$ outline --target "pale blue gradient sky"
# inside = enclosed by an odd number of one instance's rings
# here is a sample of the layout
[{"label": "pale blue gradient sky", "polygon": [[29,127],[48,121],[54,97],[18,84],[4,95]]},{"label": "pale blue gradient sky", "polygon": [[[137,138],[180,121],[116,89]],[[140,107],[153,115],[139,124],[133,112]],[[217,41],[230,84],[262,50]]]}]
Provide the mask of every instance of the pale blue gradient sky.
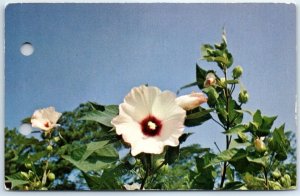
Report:
[{"label": "pale blue gradient sky", "polygon": [[[295,119],[296,84],[296,14],[294,6],[286,4],[133,4],[129,5],[121,4],[69,4],[64,5],[46,4],[37,5],[31,4],[17,4],[6,7],[6,55],[5,80],[6,84],[5,105],[5,125],[11,128],[19,125],[21,119],[31,115],[36,108],[54,106],[60,111],[72,110],[82,102],[93,101],[104,104],[119,104],[132,87],[146,83],[157,86],[163,90],[170,90],[176,92],[182,85],[195,81],[195,65],[196,61],[207,70],[216,65],[199,60],[201,44],[219,42],[221,38],[222,26],[226,27],[229,49],[235,58],[234,65],[242,65],[245,73],[242,78],[243,82],[250,94],[250,100],[246,108],[254,111],[259,108],[267,115],[279,115],[275,125],[286,123],[286,129],[296,130]],[[212,142],[216,141],[224,148],[224,137],[220,128],[212,122],[208,122],[194,129],[185,129],[197,133],[189,139],[189,143],[199,143],[204,147],[214,147]],[[35,48],[34,54],[29,57],[22,56],[19,51],[21,44],[26,41],[31,42]],[[187,89],[181,93],[188,93],[195,89]]]}]

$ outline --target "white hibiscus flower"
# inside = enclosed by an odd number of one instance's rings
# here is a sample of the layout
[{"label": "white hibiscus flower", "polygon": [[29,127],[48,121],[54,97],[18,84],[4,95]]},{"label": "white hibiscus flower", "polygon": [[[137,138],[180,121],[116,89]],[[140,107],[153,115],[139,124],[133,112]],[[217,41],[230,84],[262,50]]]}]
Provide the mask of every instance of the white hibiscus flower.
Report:
[{"label": "white hibiscus flower", "polygon": [[178,138],[182,135],[184,128],[184,121],[187,113],[176,103],[175,98],[176,98],[175,94],[169,91],[162,91],[156,87],[147,87],[143,85],[143,86],[133,88],[125,98],[123,103],[119,105],[119,115],[113,119],[111,123],[115,126],[117,134],[122,136],[125,142],[129,143],[131,146],[131,154],[135,156],[140,153],[162,154],[165,145],[176,146],[180,144]]},{"label": "white hibiscus flower", "polygon": [[185,110],[189,110],[193,109],[206,102],[207,102],[207,99],[203,93],[198,93],[194,92],[188,95],[184,95],[177,98],[176,99],[176,103]]},{"label": "white hibiscus flower", "polygon": [[43,130],[47,132],[56,127],[60,125],[56,123],[62,114],[58,112],[56,112],[54,107],[47,107],[49,108],[40,109],[35,111],[32,116],[31,119],[32,128],[33,127],[35,127]]}]

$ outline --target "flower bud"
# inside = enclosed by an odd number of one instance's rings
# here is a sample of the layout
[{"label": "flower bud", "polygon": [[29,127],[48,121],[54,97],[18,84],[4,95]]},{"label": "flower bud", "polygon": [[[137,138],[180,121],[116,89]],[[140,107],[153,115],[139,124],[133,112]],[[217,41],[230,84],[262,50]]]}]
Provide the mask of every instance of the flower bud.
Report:
[{"label": "flower bud", "polygon": [[272,175],[275,179],[279,179],[281,177],[281,173],[277,168],[276,170],[272,172]]},{"label": "flower bud", "polygon": [[242,75],[243,71],[242,67],[240,66],[238,66],[234,68],[232,74],[233,78],[236,79],[238,78]]},{"label": "flower bud", "polygon": [[32,164],[28,162],[26,164],[25,162],[25,166],[27,169],[31,169],[32,168]]},{"label": "flower bud", "polygon": [[206,80],[204,82],[204,86],[205,88],[216,84],[216,77],[214,73],[211,72],[206,75]]},{"label": "flower bud", "polygon": [[53,140],[54,142],[58,142],[60,139],[61,138],[57,136],[53,138]]},{"label": "flower bud", "polygon": [[34,175],[33,171],[29,170],[28,172],[29,178],[33,178],[34,176]]},{"label": "flower bud", "polygon": [[194,92],[188,95],[184,95],[179,97],[175,100],[178,105],[185,110],[189,110],[193,109],[206,102],[207,102],[207,99],[203,93],[196,93]]},{"label": "flower bud", "polygon": [[244,90],[240,92],[238,98],[240,103],[244,103],[243,104],[247,102],[249,98],[249,96],[246,90]]},{"label": "flower bud", "polygon": [[221,79],[220,77],[219,85],[223,87],[226,87],[226,80],[223,76]]},{"label": "flower bud", "polygon": [[43,187],[41,188],[40,189],[40,190],[45,191],[49,190],[47,189],[49,188]]},{"label": "flower bud", "polygon": [[46,149],[48,152],[51,152],[53,149],[52,145],[48,145]]},{"label": "flower bud", "polygon": [[51,181],[55,180],[55,174],[51,172],[47,174],[47,178]]},{"label": "flower bud", "polygon": [[265,152],[266,151],[266,147],[262,139],[260,138],[258,138],[254,140],[254,146],[256,150],[256,151],[261,152]]},{"label": "flower bud", "polygon": [[26,187],[25,185],[23,189],[27,191],[29,190],[29,188],[26,184]]},{"label": "flower bud", "polygon": [[24,178],[29,179],[29,177],[27,173],[22,171],[21,170],[21,174]]},{"label": "flower bud", "polygon": [[39,181],[37,181],[33,183],[34,188],[35,187],[39,187],[41,184],[41,182]]},{"label": "flower bud", "polygon": [[289,175],[287,174],[286,173],[283,177],[285,180],[285,184],[283,185],[287,188],[291,186],[291,179]]}]

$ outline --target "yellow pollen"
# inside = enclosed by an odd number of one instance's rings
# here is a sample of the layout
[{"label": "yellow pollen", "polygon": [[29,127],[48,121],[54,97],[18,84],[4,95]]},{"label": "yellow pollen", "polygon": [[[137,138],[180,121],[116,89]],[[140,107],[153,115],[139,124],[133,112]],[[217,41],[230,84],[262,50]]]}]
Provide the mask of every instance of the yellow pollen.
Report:
[{"label": "yellow pollen", "polygon": [[154,130],[155,130],[157,125],[151,121],[149,121],[147,125],[148,125],[149,129]]}]

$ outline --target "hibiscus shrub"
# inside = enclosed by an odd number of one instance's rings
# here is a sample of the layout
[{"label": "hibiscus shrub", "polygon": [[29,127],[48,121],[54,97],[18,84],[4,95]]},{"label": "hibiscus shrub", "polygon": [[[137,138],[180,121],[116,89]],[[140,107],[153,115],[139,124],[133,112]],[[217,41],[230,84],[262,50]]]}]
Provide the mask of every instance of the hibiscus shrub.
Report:
[{"label": "hibiscus shrub", "polygon": [[[145,85],[133,88],[124,98],[124,102],[119,105],[102,105],[90,102],[81,105],[73,111],[61,113],[57,112],[51,107],[35,111],[32,116],[21,121],[39,129],[26,136],[22,135],[15,129],[11,130],[5,129],[5,184],[8,189],[20,190],[154,190],[274,190],[295,189],[296,177],[295,135],[290,131],[285,131],[285,126],[273,127],[276,116],[266,116],[259,109],[254,112],[243,108],[249,98],[248,91],[239,83],[244,70],[239,66],[233,67],[233,58],[227,47],[226,37],[223,33],[221,44],[212,45],[208,44],[202,45],[202,60],[217,64],[208,70],[196,64],[196,77],[195,82],[183,86],[180,90],[194,86],[204,93],[194,93],[178,97],[170,91],[161,91],[159,88]],[[199,126],[209,120],[215,122],[222,130],[227,147],[222,151],[217,145],[219,152],[215,152],[198,144],[184,146],[180,145],[188,140],[192,133],[185,132],[183,128]],[[245,123],[244,115],[251,115],[252,121]],[[239,93],[235,93],[236,87],[239,87]]]}]

